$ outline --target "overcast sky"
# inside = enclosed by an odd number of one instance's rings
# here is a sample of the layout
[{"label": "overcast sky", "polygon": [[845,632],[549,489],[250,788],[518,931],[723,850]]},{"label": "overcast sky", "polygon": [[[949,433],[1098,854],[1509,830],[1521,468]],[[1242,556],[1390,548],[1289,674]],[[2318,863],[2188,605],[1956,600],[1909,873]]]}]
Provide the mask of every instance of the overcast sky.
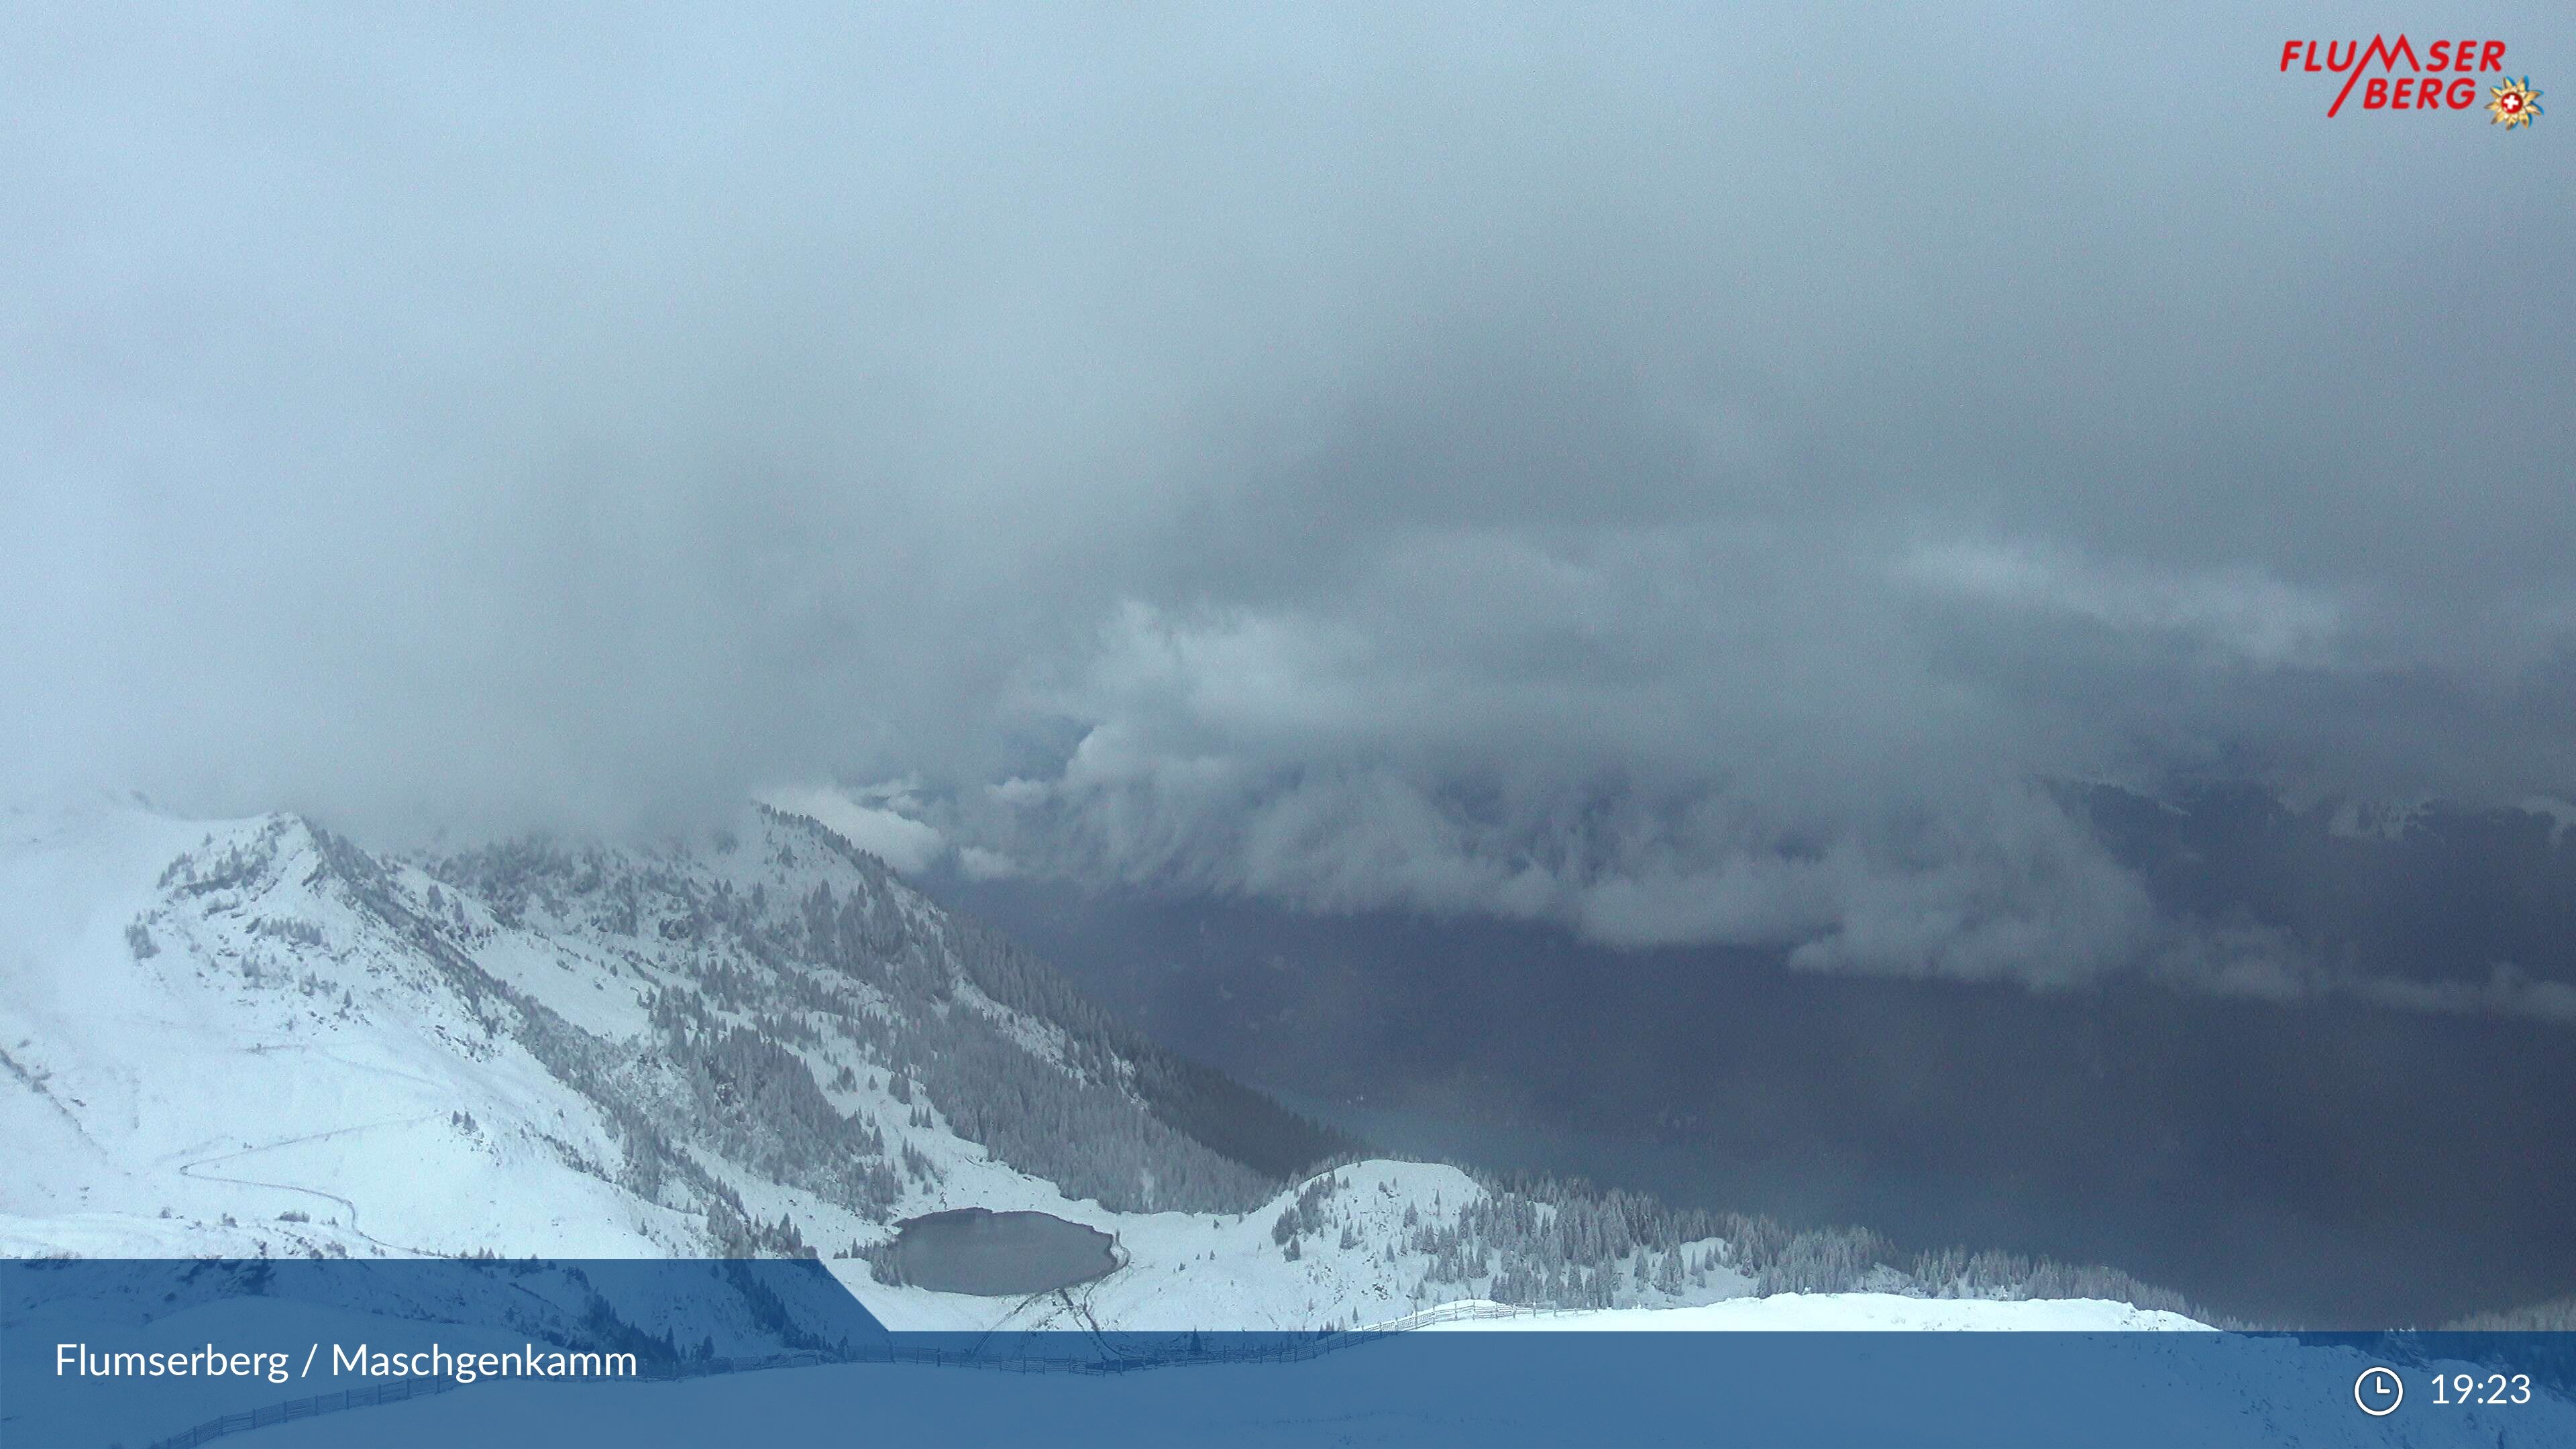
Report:
[{"label": "overcast sky", "polygon": [[[1608,942],[1781,941],[1810,965],[2069,980],[2134,956],[2155,929],[2142,891],[2030,783],[2248,773],[2291,791],[2506,800],[2576,793],[2575,107],[2510,135],[2475,114],[2325,113],[2333,83],[2276,69],[2285,38],[2352,38],[2351,22],[2219,7],[2083,25],[2011,7],[1790,18],[1715,9],[937,7],[912,8],[184,10],[159,20],[18,5],[0,23],[0,758],[12,793],[130,787],[192,812],[297,808],[365,834],[667,828],[775,789],[904,780],[924,852],[972,845],[970,863],[1346,907],[1392,905],[1558,919]],[[2576,98],[2576,28],[2554,4],[2395,16],[2510,44],[2508,69]]]}]

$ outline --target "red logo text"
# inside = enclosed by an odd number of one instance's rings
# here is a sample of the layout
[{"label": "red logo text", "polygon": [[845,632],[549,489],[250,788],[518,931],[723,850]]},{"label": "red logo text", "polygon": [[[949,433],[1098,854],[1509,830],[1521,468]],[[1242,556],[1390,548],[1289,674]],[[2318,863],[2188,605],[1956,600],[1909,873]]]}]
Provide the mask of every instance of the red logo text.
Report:
[{"label": "red logo text", "polygon": [[2405,34],[2391,40],[2376,34],[2368,42],[2292,40],[2283,43],[2279,70],[2342,74],[2343,84],[2326,114],[2336,116],[2359,83],[2363,83],[2362,110],[2467,110],[2478,104],[2480,89],[2474,74],[2502,71],[2507,47],[2503,41],[2470,39],[2433,41],[2419,53]]}]

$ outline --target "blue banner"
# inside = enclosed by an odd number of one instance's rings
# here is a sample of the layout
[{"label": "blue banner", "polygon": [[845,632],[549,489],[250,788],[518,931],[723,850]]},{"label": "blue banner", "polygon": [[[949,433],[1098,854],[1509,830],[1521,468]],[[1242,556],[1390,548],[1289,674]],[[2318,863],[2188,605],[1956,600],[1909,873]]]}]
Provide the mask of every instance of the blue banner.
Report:
[{"label": "blue banner", "polygon": [[2269,1446],[2274,1444],[2561,1445],[2576,1443],[2576,1334],[2440,1334],[1571,1332],[1472,1322],[1404,1333],[889,1333],[815,1261],[12,1261],[0,1266],[0,1443],[16,1449],[61,1445],[307,1445],[1092,1444]]}]

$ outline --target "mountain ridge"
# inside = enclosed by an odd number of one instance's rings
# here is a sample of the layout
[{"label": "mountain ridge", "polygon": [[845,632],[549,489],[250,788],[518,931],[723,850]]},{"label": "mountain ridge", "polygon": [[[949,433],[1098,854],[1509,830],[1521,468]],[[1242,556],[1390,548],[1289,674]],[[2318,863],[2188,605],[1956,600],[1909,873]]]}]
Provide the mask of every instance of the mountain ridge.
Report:
[{"label": "mountain ridge", "polygon": [[[43,1107],[9,1114],[11,1147],[35,1166],[0,1198],[0,1251],[101,1256],[818,1256],[891,1325],[1320,1327],[1385,1321],[1438,1302],[1496,1296],[1581,1307],[1680,1306],[1765,1292],[1876,1289],[1926,1298],[2105,1293],[2182,1308],[2108,1270],[2080,1277],[2001,1256],[1905,1259],[1861,1231],[1797,1232],[1737,1215],[1686,1214],[1628,1195],[1377,1158],[1215,1071],[1153,1047],[996,930],[937,905],[819,822],[760,806],[704,841],[641,849],[524,840],[442,855],[382,857],[296,815],[185,823],[130,810],[10,823],[0,886],[14,917],[0,1000],[1,1086]],[[903,1218],[959,1205],[1046,1211],[1118,1235],[1126,1265],[1102,1281],[1028,1303],[963,1299],[888,1281],[882,1250]]]}]

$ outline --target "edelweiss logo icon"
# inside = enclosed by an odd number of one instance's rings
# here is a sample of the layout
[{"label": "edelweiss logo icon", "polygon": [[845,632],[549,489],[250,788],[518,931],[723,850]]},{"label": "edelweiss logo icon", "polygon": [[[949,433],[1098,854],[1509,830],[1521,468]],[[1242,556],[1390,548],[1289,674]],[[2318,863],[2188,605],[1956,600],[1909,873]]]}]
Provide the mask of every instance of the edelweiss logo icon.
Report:
[{"label": "edelweiss logo icon", "polygon": [[2528,127],[2543,110],[2536,102],[2542,92],[2531,88],[2528,76],[2493,87],[2493,98],[2486,107],[2491,113],[2491,124],[2502,124],[2509,129],[2517,126]]}]

